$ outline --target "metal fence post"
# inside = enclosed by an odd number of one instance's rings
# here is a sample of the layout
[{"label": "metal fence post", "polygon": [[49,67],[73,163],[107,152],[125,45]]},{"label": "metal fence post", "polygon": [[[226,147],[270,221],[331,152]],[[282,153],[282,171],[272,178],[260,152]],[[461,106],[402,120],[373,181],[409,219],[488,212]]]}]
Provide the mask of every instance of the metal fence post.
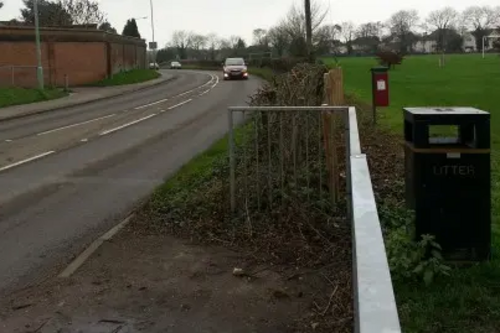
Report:
[{"label": "metal fence post", "polygon": [[230,174],[230,201],[231,211],[234,213],[236,204],[235,201],[235,153],[234,132],[233,115],[231,110],[228,110],[228,117],[229,133],[228,137],[229,143],[229,152]]}]

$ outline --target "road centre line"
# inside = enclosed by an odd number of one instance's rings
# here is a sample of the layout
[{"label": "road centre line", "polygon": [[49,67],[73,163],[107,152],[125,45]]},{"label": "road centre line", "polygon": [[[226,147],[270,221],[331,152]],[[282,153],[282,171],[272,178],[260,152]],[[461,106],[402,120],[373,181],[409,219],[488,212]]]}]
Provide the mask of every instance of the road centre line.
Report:
[{"label": "road centre line", "polygon": [[12,168],[28,163],[35,160],[40,159],[44,157],[55,153],[55,151],[49,151],[44,153],[43,153],[14,163],[0,168],[0,172],[5,171]]},{"label": "road centre line", "polygon": [[136,107],[135,110],[138,110],[146,108],[150,106],[151,106],[162,103],[168,101],[168,99],[166,98],[164,99],[163,99],[147,104]]},{"label": "road centre line", "polygon": [[171,110],[183,105],[188,103],[192,101],[194,99],[189,99],[187,100],[186,100],[170,107],[166,110]]},{"label": "road centre line", "polygon": [[[173,96],[169,98],[174,98],[183,96],[192,92],[209,84],[211,84],[214,79],[214,75],[213,77],[210,73],[210,80],[203,84],[197,87],[174,96]],[[167,97],[166,99],[159,100],[154,102],[136,107],[133,109],[138,110],[143,109],[148,107],[162,103],[166,101],[168,101]],[[216,75],[215,77],[218,82],[218,78]]]},{"label": "road centre line", "polygon": [[125,124],[109,130],[104,131],[99,134],[101,136],[109,134],[115,132],[119,130],[130,126],[153,117],[157,115],[158,114],[154,113],[152,114],[147,116],[136,120]]},{"label": "road centre line", "polygon": [[91,123],[97,121],[109,118],[116,116],[116,114],[110,114],[112,115],[108,115],[101,117],[82,122],[65,126],[54,129],[39,133],[36,135],[39,136],[49,134],[54,132],[63,130],[79,126]]}]

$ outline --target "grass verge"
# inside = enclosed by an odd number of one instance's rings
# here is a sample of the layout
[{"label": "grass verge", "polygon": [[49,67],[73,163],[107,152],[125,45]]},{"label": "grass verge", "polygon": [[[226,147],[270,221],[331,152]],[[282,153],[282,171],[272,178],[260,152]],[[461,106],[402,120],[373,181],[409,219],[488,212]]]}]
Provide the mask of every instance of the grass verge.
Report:
[{"label": "grass verge", "polygon": [[[404,60],[403,65],[390,72],[391,106],[380,110],[380,139],[374,138],[373,145],[388,141],[382,138],[392,137],[394,142],[392,163],[396,171],[388,170],[393,176],[390,182],[391,191],[377,197],[381,220],[386,230],[391,230],[392,237],[386,237],[386,246],[388,250],[403,331],[411,333],[423,332],[428,333],[463,333],[500,332],[500,259],[496,254],[500,249],[499,225],[500,213],[500,174],[498,166],[500,159],[498,152],[500,147],[500,122],[494,113],[500,112],[500,104],[496,103],[500,81],[500,59],[496,56],[490,56],[483,60],[479,55],[453,55],[447,57],[446,67],[438,68],[438,56],[426,56],[410,57]],[[453,268],[449,276],[438,277],[428,286],[419,279],[415,279],[410,269],[407,275],[396,273],[403,270],[416,248],[409,252],[407,247],[403,255],[391,254],[399,251],[400,240],[406,236],[403,230],[411,219],[404,207],[404,187],[403,154],[401,146],[397,143],[402,143],[402,108],[406,106],[471,106],[480,108],[492,113],[491,125],[492,141],[492,177],[493,259],[488,263],[482,263],[466,268]],[[371,87],[369,68],[376,64],[374,58],[343,58],[341,62],[344,72],[346,90],[359,105],[360,109],[369,109],[368,103],[371,99]],[[373,153],[367,150],[368,158],[373,157]]]},{"label": "grass verge", "polygon": [[93,84],[90,84],[90,86],[96,86],[100,87],[111,86],[115,86],[133,84],[144,82],[159,78],[162,75],[155,70],[147,69],[133,69],[133,70],[121,72],[112,76],[112,77],[104,79]]},{"label": "grass verge", "polygon": [[36,89],[12,88],[2,88],[0,91],[0,108],[10,106],[17,105],[26,104],[50,100],[60,98],[68,95],[67,93],[60,89],[47,89],[43,91]]},{"label": "grass verge", "polygon": [[[343,332],[348,333],[352,331],[352,301],[350,228],[346,222],[344,204],[334,208],[322,177],[326,162],[324,158],[306,160],[304,156],[298,158],[294,169],[286,167],[280,168],[272,163],[282,157],[283,165],[291,165],[292,151],[309,151],[311,156],[321,156],[321,147],[312,129],[319,130],[320,117],[306,114],[281,121],[277,114],[264,116],[256,114],[235,131],[236,209],[233,213],[229,206],[229,167],[227,138],[222,139],[205,152],[192,160],[162,186],[156,190],[137,216],[145,224],[138,230],[171,235],[209,245],[220,245],[233,250],[243,257],[244,265],[278,274],[285,281],[294,281],[303,291],[290,298],[305,305],[299,315],[290,317],[290,325],[303,328],[301,332]],[[287,76],[294,87],[303,83],[305,94],[316,93],[317,89],[306,89],[317,85],[323,78],[323,71],[304,69],[305,82],[291,75]],[[279,149],[268,147],[269,142],[293,142],[295,123],[307,124],[309,136],[297,137],[294,146],[284,145]],[[252,97],[252,105],[266,105],[267,92],[264,88]],[[280,183],[280,179],[295,177],[295,182]],[[296,105],[295,95],[287,100]],[[282,133],[268,129],[282,127]],[[264,174],[262,165],[270,166]],[[314,96],[315,106],[321,98]],[[279,93],[288,91],[279,88]]]}]

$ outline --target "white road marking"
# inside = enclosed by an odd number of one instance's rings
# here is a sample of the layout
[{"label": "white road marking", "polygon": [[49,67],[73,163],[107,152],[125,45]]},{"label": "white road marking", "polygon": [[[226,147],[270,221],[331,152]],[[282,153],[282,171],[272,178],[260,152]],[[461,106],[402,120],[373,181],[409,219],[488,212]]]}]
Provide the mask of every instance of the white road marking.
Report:
[{"label": "white road marking", "polygon": [[67,278],[74,274],[97,249],[105,242],[110,240],[122,229],[131,221],[134,215],[131,215],[111,229],[103,235],[96,240],[87,248],[73,261],[59,274],[59,278]]},{"label": "white road marking", "polygon": [[88,140],[89,139],[85,138],[80,141],[82,142],[88,142]]},{"label": "white road marking", "polygon": [[199,94],[199,96],[202,96],[209,92],[211,89],[208,89]]},{"label": "white road marking", "polygon": [[147,104],[136,107],[135,110],[139,110],[142,109],[155,105],[168,101],[168,99],[166,98],[164,99],[163,99]]},{"label": "white road marking", "polygon": [[192,89],[180,94],[176,95],[176,97],[180,97],[190,93],[194,91],[200,87],[198,87],[193,89]]},{"label": "white road marking", "polygon": [[54,132],[63,130],[91,123],[97,121],[113,117],[117,114],[112,114],[110,115],[109,115],[101,117],[86,121],[70,125],[69,125],[54,129],[39,133],[36,135],[39,136],[49,134]]},{"label": "white road marking", "polygon": [[43,153],[14,163],[0,168],[0,172],[5,171],[12,168],[28,163],[35,160],[40,159],[44,157],[55,153],[55,151],[49,151],[44,153]]},{"label": "white road marking", "polygon": [[7,140],[4,141],[6,142],[12,142],[12,140],[11,139],[7,139]]},{"label": "white road marking", "polygon": [[219,78],[220,77],[216,76],[216,82],[212,85],[210,89],[213,89],[219,82]]},{"label": "white road marking", "polygon": [[180,106],[188,103],[192,101],[192,99],[187,99],[189,100],[186,100],[170,107],[169,106],[168,110],[171,110],[176,108]]},{"label": "white road marking", "polygon": [[155,114],[155,113],[142,118],[136,120],[125,124],[115,128],[101,132],[99,135],[101,136],[109,134],[115,132],[119,130],[130,126],[153,117],[157,115]]},{"label": "white road marking", "polygon": [[[203,84],[197,87],[184,92],[170,97],[171,98],[181,97],[191,93],[201,88],[211,84],[215,79],[215,83],[211,86],[210,90],[211,89],[217,85],[219,80],[218,76],[210,74],[210,80]],[[139,110],[142,109],[162,103],[166,101],[168,101],[168,99],[164,99],[136,107],[135,110]],[[128,111],[123,111],[126,112]]]}]

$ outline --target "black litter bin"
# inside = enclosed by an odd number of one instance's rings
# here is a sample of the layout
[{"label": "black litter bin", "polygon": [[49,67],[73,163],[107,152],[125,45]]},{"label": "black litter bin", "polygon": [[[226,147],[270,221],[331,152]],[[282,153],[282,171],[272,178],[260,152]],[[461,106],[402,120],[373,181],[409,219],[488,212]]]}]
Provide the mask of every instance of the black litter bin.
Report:
[{"label": "black litter bin", "polygon": [[[424,233],[434,235],[437,241],[442,247],[445,258],[454,261],[476,261],[489,259],[491,244],[491,187],[490,164],[490,113],[473,108],[463,107],[454,108],[404,108],[406,198],[407,206],[415,211],[415,235],[419,240]],[[434,137],[432,133],[434,128],[445,126],[445,134],[455,134],[450,137],[441,135]]]}]

